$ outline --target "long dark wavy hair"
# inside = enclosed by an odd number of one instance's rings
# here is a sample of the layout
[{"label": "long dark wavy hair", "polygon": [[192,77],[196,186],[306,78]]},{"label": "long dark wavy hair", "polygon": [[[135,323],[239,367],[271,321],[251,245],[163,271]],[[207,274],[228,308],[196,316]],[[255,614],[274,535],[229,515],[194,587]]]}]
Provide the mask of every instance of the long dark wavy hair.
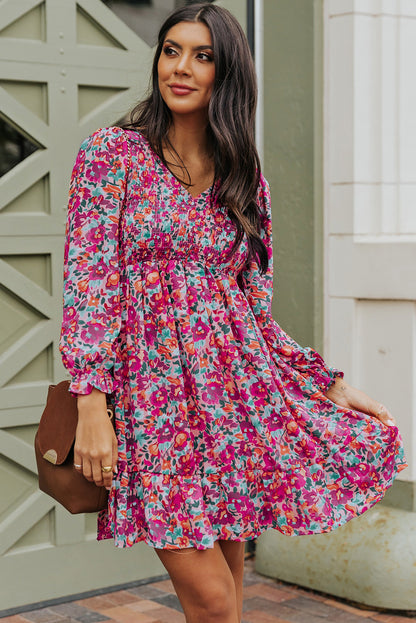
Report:
[{"label": "long dark wavy hair", "polygon": [[[211,193],[211,201],[215,190],[219,204],[227,207],[228,213],[237,228],[236,238],[230,252],[230,258],[235,253],[245,232],[247,236],[248,256],[237,280],[242,287],[241,273],[249,264],[252,259],[256,258],[262,274],[268,269],[267,249],[260,236],[260,212],[256,201],[261,168],[256,146],[254,129],[257,98],[257,83],[254,64],[246,36],[237,20],[228,10],[209,3],[198,3],[182,7],[174,11],[161,26],[158,36],[158,42],[153,62],[150,95],[133,108],[128,121],[121,126],[127,129],[137,129],[143,134],[164,164],[168,167],[162,147],[167,146],[179,156],[169,141],[168,132],[173,118],[159,91],[157,67],[167,32],[179,22],[203,22],[208,28],[212,38],[215,69],[215,78],[208,110],[208,141],[212,148],[214,161],[214,182]],[[190,184],[175,176],[184,185]]]}]

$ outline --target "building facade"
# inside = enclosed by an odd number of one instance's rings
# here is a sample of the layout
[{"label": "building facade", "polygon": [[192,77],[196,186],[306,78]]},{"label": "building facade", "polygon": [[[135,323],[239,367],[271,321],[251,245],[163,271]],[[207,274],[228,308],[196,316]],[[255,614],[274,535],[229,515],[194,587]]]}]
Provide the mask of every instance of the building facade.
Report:
[{"label": "building facade", "polygon": [[[379,505],[332,533],[291,539],[269,530],[257,542],[257,570],[273,576],[370,605],[389,608],[416,609],[416,371],[416,170],[415,165],[416,125],[415,116],[416,92],[411,63],[416,51],[416,4],[411,0],[327,0],[308,3],[297,0],[264,1],[265,105],[271,109],[294,107],[289,128],[270,114],[265,116],[266,138],[277,150],[275,157],[267,159],[278,204],[274,214],[277,237],[285,237],[287,253],[279,258],[283,243],[277,244],[278,272],[276,289],[278,321],[283,323],[293,309],[293,335],[306,336],[307,323],[297,311],[305,302],[301,292],[310,292],[308,310],[318,309],[313,325],[318,334],[310,335],[318,346],[322,334],[322,351],[327,361],[344,371],[347,382],[390,407],[402,434],[409,467],[402,472]],[[309,150],[307,178],[312,181],[307,196],[301,194],[304,179],[301,160],[290,156],[298,152],[296,136],[304,132],[303,149]],[[291,80],[276,87],[283,97],[276,98],[266,80],[280,82],[288,70],[299,79],[299,85]],[[302,242],[305,229],[309,227],[309,247]],[[291,65],[273,60],[289,56]],[[281,124],[278,132],[269,132],[275,122]],[[287,190],[286,167],[292,166]],[[313,75],[313,94],[307,78]],[[311,282],[301,290],[301,279]],[[271,34],[278,23],[278,37]],[[296,255],[297,244],[304,248]],[[311,266],[305,269],[307,255]],[[308,75],[302,80],[305,65]],[[283,313],[279,314],[281,296]],[[312,239],[316,246],[311,254]]]}]

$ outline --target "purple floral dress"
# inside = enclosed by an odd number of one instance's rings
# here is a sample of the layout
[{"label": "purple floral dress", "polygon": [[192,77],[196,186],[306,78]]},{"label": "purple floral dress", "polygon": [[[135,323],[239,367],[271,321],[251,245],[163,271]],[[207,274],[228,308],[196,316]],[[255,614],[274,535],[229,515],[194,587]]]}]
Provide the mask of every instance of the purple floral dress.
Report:
[{"label": "purple floral dress", "polygon": [[[233,258],[227,257],[235,236],[235,227],[223,205],[210,201],[211,188],[194,198],[173,176],[139,133],[112,127],[97,130],[83,142],[76,159],[70,186],[64,265],[63,318],[59,347],[64,365],[71,375],[70,392],[85,395],[95,387],[114,396],[118,445],[118,472],[114,476],[107,509],[98,513],[98,540],[113,538],[117,547],[129,547],[141,540],[156,548],[212,548],[216,539],[246,541],[271,527],[289,536],[329,532],[370,508],[381,499],[399,471],[407,467],[398,428],[388,427],[373,417],[335,405],[324,393],[341,371],[328,367],[316,350],[301,347],[279,327],[271,314],[273,269],[271,210],[269,188],[263,176],[257,193],[262,214],[262,236],[268,250],[269,270],[261,277],[256,261],[243,271],[243,291],[235,280],[246,259],[246,235]],[[130,142],[131,160],[127,187],[125,175]]]}]

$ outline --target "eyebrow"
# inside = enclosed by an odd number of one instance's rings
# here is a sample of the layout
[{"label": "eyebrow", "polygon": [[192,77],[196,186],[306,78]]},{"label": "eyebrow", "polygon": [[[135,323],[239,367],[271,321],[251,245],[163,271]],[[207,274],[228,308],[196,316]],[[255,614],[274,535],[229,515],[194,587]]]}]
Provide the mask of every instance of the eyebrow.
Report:
[{"label": "eyebrow", "polygon": [[[208,49],[213,50],[213,47],[210,45],[199,45],[201,46],[196,46],[192,48],[192,50],[197,51],[206,50]],[[183,49],[181,45],[174,41],[170,39],[166,39],[165,42],[166,43],[170,43],[176,47],[180,49]]]}]

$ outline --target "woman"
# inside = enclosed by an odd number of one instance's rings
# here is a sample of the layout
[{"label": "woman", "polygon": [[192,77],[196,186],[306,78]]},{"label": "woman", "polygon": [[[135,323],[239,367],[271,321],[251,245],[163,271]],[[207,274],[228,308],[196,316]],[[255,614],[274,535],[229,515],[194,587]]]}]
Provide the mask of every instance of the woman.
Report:
[{"label": "woman", "polygon": [[[242,29],[228,11],[207,3],[177,9],[162,26],[154,61],[152,94],[132,111],[132,124],[96,130],[81,146],[72,174],[65,247],[64,308],[60,348],[64,364],[72,376],[70,391],[77,395],[79,414],[74,463],[87,479],[110,489],[108,509],[99,513],[97,539],[114,538],[117,547],[128,547],[141,540],[153,547],[170,575],[188,621],[234,623],[241,619],[244,543],[271,527],[291,536],[332,530],[373,506],[406,465],[400,435],[389,410],[343,380],[343,372],[328,367],[316,351],[298,346],[271,317],[273,263],[270,195],[254,144],[256,81],[250,52]],[[116,435],[106,415],[105,393],[113,393],[116,413]]]}]

